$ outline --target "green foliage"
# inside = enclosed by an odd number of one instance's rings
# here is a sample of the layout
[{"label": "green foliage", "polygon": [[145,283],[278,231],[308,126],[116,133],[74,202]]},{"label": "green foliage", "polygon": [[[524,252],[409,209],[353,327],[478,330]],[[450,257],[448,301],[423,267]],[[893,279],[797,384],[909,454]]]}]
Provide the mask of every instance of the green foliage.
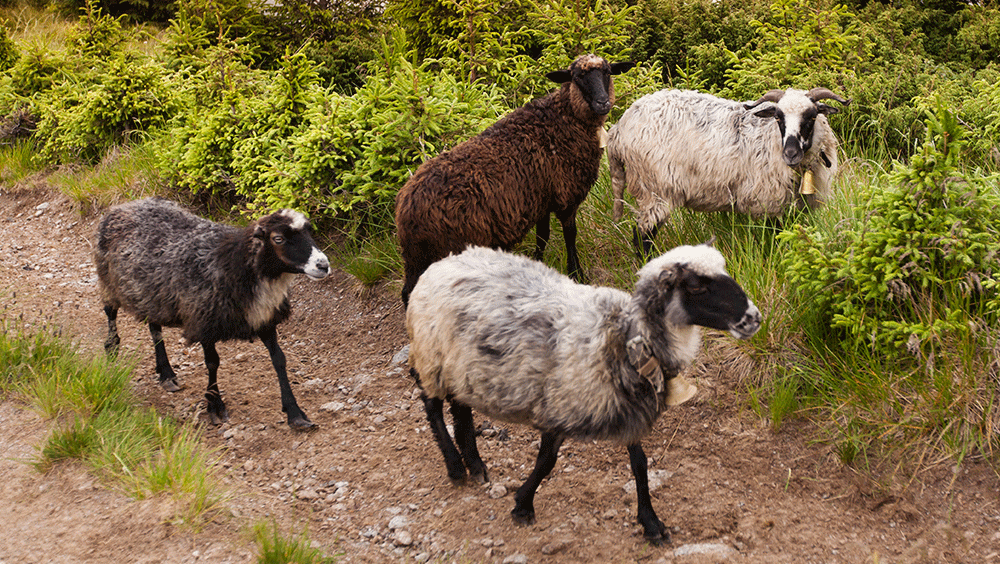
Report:
[{"label": "green foliage", "polygon": [[[766,90],[787,85],[810,88],[816,84],[805,84],[805,80],[812,80],[815,70],[820,69],[833,75],[846,70],[856,59],[860,41],[854,21],[854,14],[843,5],[811,2],[807,0],[778,0],[771,4],[769,16],[751,22],[760,40],[753,51],[741,53],[738,61],[727,73],[726,96],[735,99],[754,99]],[[839,82],[825,85],[835,87]]]},{"label": "green foliage", "polygon": [[275,522],[260,522],[253,526],[253,535],[258,547],[259,552],[256,562],[260,564],[330,564],[337,562],[335,558],[325,556],[322,551],[312,546],[309,537],[307,529],[290,537],[284,535]]},{"label": "green foliage", "polygon": [[157,65],[133,61],[123,55],[119,55],[91,73],[78,77],[78,81],[61,83],[36,100],[40,117],[36,134],[39,145],[39,158],[46,162],[59,163],[80,161],[97,162],[110,147],[128,142],[133,134],[152,130],[164,125],[175,108],[174,92],[166,82],[163,69]]},{"label": "green foliage", "polygon": [[662,80],[679,88],[719,91],[725,84],[725,73],[739,59],[733,54],[749,47],[756,35],[750,21],[763,17],[764,11],[760,4],[726,0],[717,1],[701,0],[646,0],[639,4],[642,11],[638,16],[634,34],[637,60],[658,61],[662,68]]},{"label": "green foliage", "polygon": [[964,63],[975,69],[982,69],[1000,60],[1000,8],[992,7],[968,5],[963,12],[964,25],[956,32],[954,40],[955,51]]},{"label": "green foliage", "polygon": [[288,175],[278,178],[257,200],[264,206],[291,204],[314,215],[332,216],[341,212],[358,212],[382,228],[392,225],[395,195],[419,164],[477,133],[498,116],[498,96],[494,90],[471,84],[435,67],[430,60],[415,66],[402,52],[405,42],[400,35],[392,42],[384,42],[382,53],[364,86],[350,97],[332,95],[328,102],[310,113],[308,124],[289,139],[292,160]]},{"label": "green foliage", "polygon": [[232,165],[236,193],[248,201],[250,208],[275,209],[282,206],[279,202],[289,202],[295,198],[294,189],[289,193],[276,197],[273,189],[287,173],[286,167],[290,164],[291,150],[288,139],[304,124],[306,111],[321,102],[322,92],[317,88],[318,75],[312,63],[301,53],[286,53],[283,66],[273,78],[274,82],[264,95],[248,99],[239,124],[233,124],[241,127],[232,150]]},{"label": "green foliage", "polygon": [[39,44],[30,44],[24,49],[16,62],[10,70],[10,86],[14,97],[23,99],[37,93],[43,93],[51,89],[58,83],[65,79],[68,68],[68,64],[61,54],[52,52],[47,48]]},{"label": "green foliage", "polygon": [[84,12],[77,25],[72,31],[67,39],[74,54],[87,59],[100,59],[109,57],[121,51],[124,44],[129,39],[122,24],[122,18],[115,18],[103,13],[100,9],[94,7],[92,1],[88,0]]},{"label": "green foliage", "polygon": [[0,72],[5,71],[13,66],[17,60],[19,56],[17,47],[11,38],[7,29],[6,21],[0,20]]},{"label": "green foliage", "polygon": [[867,349],[894,359],[906,351],[922,357],[974,335],[983,327],[995,327],[1000,319],[1000,204],[995,179],[964,174],[959,167],[963,136],[954,114],[939,105],[927,118],[928,133],[920,153],[913,156],[908,166],[899,164],[890,177],[896,188],[874,196],[870,216],[858,229],[829,237],[816,230],[799,224],[780,236],[791,247],[782,264],[791,286],[798,289],[803,309],[810,310],[816,324],[828,324],[832,334],[847,349]]}]

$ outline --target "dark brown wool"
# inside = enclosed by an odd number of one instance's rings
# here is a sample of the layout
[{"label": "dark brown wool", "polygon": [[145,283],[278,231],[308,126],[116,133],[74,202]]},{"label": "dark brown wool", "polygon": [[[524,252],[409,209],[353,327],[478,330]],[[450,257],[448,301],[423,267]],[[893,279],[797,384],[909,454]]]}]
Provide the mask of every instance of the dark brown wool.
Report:
[{"label": "dark brown wool", "polygon": [[[422,164],[399,193],[396,202],[396,223],[405,266],[404,303],[421,273],[432,263],[452,253],[460,252],[471,244],[508,250],[514,247],[533,226],[540,225],[546,240],[549,214],[556,214],[566,233],[570,272],[576,276],[575,214],[597,178],[602,153],[601,140],[603,126],[614,99],[611,76],[632,67],[631,63],[611,65],[601,58],[588,54],[578,58],[568,70],[550,73],[549,77],[562,83],[561,88],[510,113],[477,136]],[[539,240],[535,258],[540,259],[545,243]]]}]

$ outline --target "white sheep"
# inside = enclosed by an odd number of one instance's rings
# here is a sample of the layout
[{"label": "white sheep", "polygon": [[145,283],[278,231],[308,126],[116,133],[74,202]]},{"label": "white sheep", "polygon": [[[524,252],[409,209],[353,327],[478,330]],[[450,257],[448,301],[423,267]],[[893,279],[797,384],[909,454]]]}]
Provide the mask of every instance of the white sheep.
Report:
[{"label": "white sheep", "polygon": [[684,207],[697,211],[735,211],[756,216],[778,216],[797,200],[798,191],[808,205],[815,206],[829,199],[832,181],[838,169],[838,143],[826,117],[840,110],[819,101],[831,98],[845,105],[851,102],[825,88],[772,90],[753,103],[741,103],[694,91],[664,90],[642,97],[629,107],[610,131],[607,149],[614,201],[613,218],[622,218],[624,188],[636,199],[638,225],[635,244],[648,256],[658,226],[665,222],[674,209]]},{"label": "white sheep", "polygon": [[[693,361],[700,348],[700,325],[726,331],[738,338],[750,338],[760,326],[761,314],[727,272],[722,255],[709,245],[678,247],[641,268],[633,295],[616,289],[581,285],[539,262],[500,251],[475,247],[432,264],[412,291],[405,321],[411,341],[410,357],[411,373],[422,388],[426,413],[452,480],[464,480],[467,467],[474,480],[486,481],[486,468],[477,451],[471,408],[498,420],[532,425],[543,433],[534,471],[517,492],[512,516],[519,524],[534,522],[534,492],[553,467],[565,438],[609,440],[626,445],[637,486],[638,517],[647,539],[655,543],[669,540],[669,533],[653,510],[649,496],[646,459],[640,443],[665,407],[687,399],[694,391],[678,374]],[[443,401],[451,402],[457,450],[443,421]]]}]

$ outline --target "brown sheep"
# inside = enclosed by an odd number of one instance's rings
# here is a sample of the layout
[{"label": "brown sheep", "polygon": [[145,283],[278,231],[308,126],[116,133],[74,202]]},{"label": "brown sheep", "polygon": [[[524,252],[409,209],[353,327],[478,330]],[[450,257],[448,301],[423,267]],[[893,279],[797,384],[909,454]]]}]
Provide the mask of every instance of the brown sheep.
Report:
[{"label": "brown sheep", "polygon": [[553,212],[562,224],[567,252],[567,270],[577,280],[582,278],[576,248],[576,212],[597,178],[604,145],[604,122],[615,101],[611,76],[629,70],[634,63],[613,63],[594,55],[582,55],[568,69],[547,73],[547,78],[562,85],[560,89],[511,112],[478,135],[422,164],[400,191],[396,200],[396,224],[404,262],[405,277],[402,295],[404,306],[420,275],[435,261],[474,245],[511,250],[534,225],[537,238],[534,259],[541,260],[549,235],[549,216]]}]

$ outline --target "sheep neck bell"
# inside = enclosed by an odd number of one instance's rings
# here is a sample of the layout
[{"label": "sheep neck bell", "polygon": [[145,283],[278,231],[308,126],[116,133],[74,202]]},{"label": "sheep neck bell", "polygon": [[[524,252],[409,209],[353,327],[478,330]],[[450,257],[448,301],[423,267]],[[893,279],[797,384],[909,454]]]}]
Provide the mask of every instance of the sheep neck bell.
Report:
[{"label": "sheep neck bell", "polygon": [[646,340],[642,335],[638,334],[631,338],[626,344],[626,351],[630,363],[640,376],[649,381],[656,393],[657,402],[664,393],[664,387],[667,387],[666,405],[679,405],[694,396],[697,390],[684,376],[678,375],[666,381],[659,361],[653,353]]}]

